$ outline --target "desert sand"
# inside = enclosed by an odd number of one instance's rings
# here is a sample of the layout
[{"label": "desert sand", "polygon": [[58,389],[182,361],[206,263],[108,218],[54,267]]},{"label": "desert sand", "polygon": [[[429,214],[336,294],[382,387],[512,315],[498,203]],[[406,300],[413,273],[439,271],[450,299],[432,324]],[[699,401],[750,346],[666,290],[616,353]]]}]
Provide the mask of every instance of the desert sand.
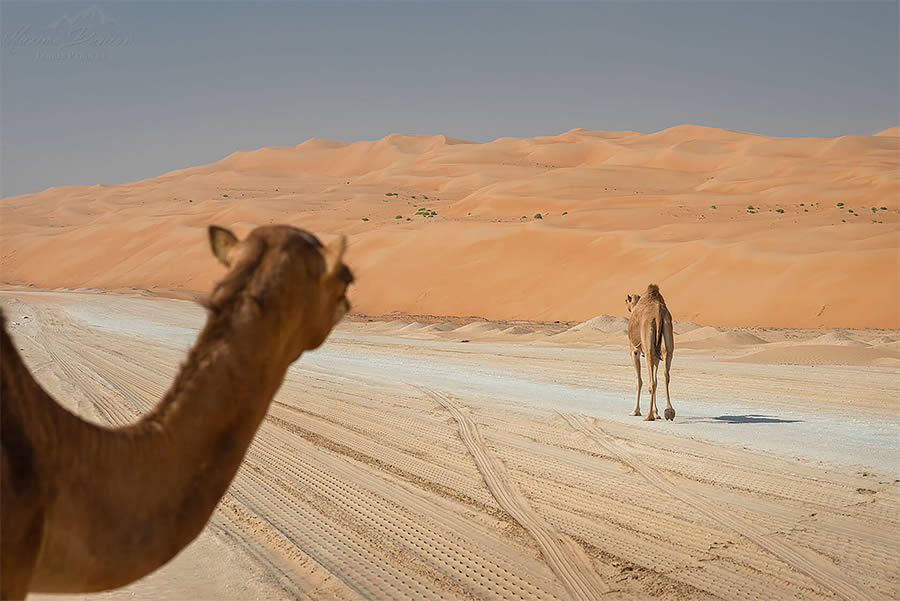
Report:
[{"label": "desert sand", "polygon": [[[900,128],[837,138],[779,138],[685,124],[652,134],[577,130],[554,136],[476,143],[444,136],[397,135],[352,143],[315,139],[293,146],[234,153],[217,162],[122,185],[66,186],[0,200],[0,300],[25,361],[53,396],[85,419],[116,426],[136,420],[162,396],[205,318],[197,300],[223,272],[209,255],[205,229],[210,223],[232,227],[241,236],[260,223],[293,223],[323,237],[349,234],[353,312],[320,348],[292,367],[237,477],[201,537],[164,569],[126,588],[84,599],[716,599],[890,599],[900,597],[900,438]],[[634,404],[634,372],[626,346],[624,296],[658,283],[676,320],[672,390],[676,421],[647,423],[628,416]]]},{"label": "desert sand", "polygon": [[[121,590],[76,599],[451,599],[892,599],[900,594],[897,542],[900,538],[897,331],[734,329],[677,322],[672,389],[677,421],[647,423],[627,415],[633,405],[633,376],[620,317],[599,316],[582,323],[495,322],[419,316],[384,320],[359,318],[341,323],[321,349],[304,355],[291,370],[228,493],[200,538],[162,570]],[[0,295],[12,335],[37,379],[61,402],[88,420],[115,426],[133,421],[161,397],[205,317],[195,302],[113,295],[8,291]]]},{"label": "desert sand", "polygon": [[505,137],[483,145],[441,135],[391,135],[377,141],[341,142],[313,138],[298,145],[237,152],[217,162],[122,185],[66,186],[0,200],[0,282],[44,288],[147,290],[163,296],[194,297],[207,290],[216,276],[209,268],[202,229],[212,222],[234,228],[241,236],[258,224],[286,221],[328,237],[343,231],[351,237],[350,261],[356,272],[355,310],[363,314],[403,313],[481,317],[492,320],[585,321],[599,315],[622,315],[624,294],[642,291],[651,280],[659,284],[676,318],[712,326],[803,328],[900,328],[900,139],[897,126],[873,136],[851,135],[835,138],[782,138],[683,124],[651,134],[577,129],[560,135],[522,139]]}]

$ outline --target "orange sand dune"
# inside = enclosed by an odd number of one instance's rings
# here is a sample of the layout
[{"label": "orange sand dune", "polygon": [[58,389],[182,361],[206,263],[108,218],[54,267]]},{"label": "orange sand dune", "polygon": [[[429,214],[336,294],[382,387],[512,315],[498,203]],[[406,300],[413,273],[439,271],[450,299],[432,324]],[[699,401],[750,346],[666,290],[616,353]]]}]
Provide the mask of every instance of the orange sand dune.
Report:
[{"label": "orange sand dune", "polygon": [[182,295],[206,290],[222,271],[209,256],[202,228],[211,222],[233,227],[241,235],[257,224],[288,222],[310,229],[325,238],[344,231],[351,239],[350,259],[359,280],[352,294],[356,311],[371,314],[481,315],[489,319],[585,320],[599,314],[624,315],[623,296],[658,282],[677,320],[731,326],[900,328],[900,129],[894,127],[876,135],[834,138],[779,138],[685,124],[652,134],[582,130],[528,139],[502,138],[483,145],[445,136],[391,135],[379,140],[348,143],[313,138],[295,147],[276,147],[235,153],[218,162],[123,185],[68,186],[2,199],[0,281],[42,287],[149,289],[159,294]]}]

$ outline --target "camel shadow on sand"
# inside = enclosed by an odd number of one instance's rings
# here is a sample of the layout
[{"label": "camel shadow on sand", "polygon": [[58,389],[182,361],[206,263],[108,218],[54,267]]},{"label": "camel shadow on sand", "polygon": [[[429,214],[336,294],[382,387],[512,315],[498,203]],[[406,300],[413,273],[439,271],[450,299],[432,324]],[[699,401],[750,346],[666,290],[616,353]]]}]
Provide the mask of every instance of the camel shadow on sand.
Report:
[{"label": "camel shadow on sand", "polygon": [[753,414],[747,414],[743,415],[723,415],[697,421],[704,422],[736,424],[769,424],[796,423],[803,421],[798,419],[785,419],[769,415]]},{"label": "camel shadow on sand", "polygon": [[800,419],[786,419],[771,415],[757,414],[744,414],[742,415],[698,416],[696,417],[683,419],[680,423],[702,424],[700,423],[713,424],[717,423],[726,424],[778,424],[799,423],[804,421]]}]

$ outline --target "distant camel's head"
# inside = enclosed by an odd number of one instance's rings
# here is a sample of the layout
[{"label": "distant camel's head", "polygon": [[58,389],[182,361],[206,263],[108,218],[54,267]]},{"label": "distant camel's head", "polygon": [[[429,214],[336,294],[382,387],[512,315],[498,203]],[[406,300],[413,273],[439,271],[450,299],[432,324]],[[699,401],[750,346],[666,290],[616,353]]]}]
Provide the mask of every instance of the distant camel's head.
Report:
[{"label": "distant camel's head", "polygon": [[[342,234],[326,247],[310,232],[286,225],[272,225],[255,228],[244,240],[239,240],[229,229],[211,225],[208,231],[212,252],[229,270],[224,279],[216,285],[208,306],[216,314],[229,309],[243,312],[239,318],[254,319],[260,314],[274,315],[277,320],[278,334],[285,337],[289,358],[292,362],[305,350],[316,349],[351,308],[345,292],[353,280],[352,272],[342,261],[346,246],[346,239]],[[250,302],[237,303],[239,298]]]},{"label": "distant camel's head", "polygon": [[636,304],[640,301],[641,295],[635,294],[630,294],[626,296],[625,302],[628,312],[631,312]]}]

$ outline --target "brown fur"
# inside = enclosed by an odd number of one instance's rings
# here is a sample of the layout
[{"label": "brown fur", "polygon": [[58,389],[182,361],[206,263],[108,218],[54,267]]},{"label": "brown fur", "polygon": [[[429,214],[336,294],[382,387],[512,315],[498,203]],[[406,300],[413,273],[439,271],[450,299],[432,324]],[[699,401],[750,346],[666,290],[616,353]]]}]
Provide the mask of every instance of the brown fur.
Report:
[{"label": "brown fur", "polygon": [[113,430],[86,422],[59,406],[30,375],[3,323],[0,335],[0,441],[2,448],[2,498],[0,502],[0,598],[23,599],[28,592],[79,593],[102,591],[128,584],[164,565],[199,534],[232,479],[289,366],[303,351],[317,348],[350,307],[344,294],[353,277],[342,261],[345,244],[343,236],[326,249],[313,235],[289,226],[268,226],[255,229],[243,242],[223,228],[211,227],[209,233],[213,253],[230,269],[209,298],[207,323],[167,394],[151,412],[132,425]]},{"label": "brown fur", "polygon": [[628,333],[632,358],[636,373],[636,405],[631,415],[640,416],[640,396],[642,387],[640,355],[645,355],[647,360],[650,394],[650,408],[645,420],[652,421],[659,418],[656,407],[657,373],[660,360],[665,360],[664,376],[665,380],[667,404],[664,414],[667,420],[674,420],[675,411],[671,404],[669,390],[671,361],[674,353],[674,338],[672,317],[661,294],[657,285],[651,283],[643,295],[631,294],[626,297],[626,307],[631,314],[629,318]]}]

